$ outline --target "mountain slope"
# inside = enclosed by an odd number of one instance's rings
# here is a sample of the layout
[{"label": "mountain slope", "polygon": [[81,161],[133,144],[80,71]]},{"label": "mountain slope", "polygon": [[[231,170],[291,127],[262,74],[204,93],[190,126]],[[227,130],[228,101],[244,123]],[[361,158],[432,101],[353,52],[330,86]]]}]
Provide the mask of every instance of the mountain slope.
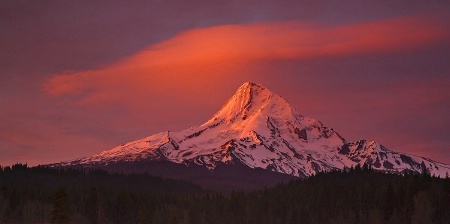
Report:
[{"label": "mountain slope", "polygon": [[147,161],[165,161],[188,166],[195,164],[213,170],[220,164],[239,164],[252,168],[259,168],[299,177],[305,177],[313,175],[319,172],[366,164],[371,165],[374,169],[398,173],[408,171],[421,172],[425,169],[433,175],[443,176],[450,171],[450,166],[420,157],[393,152],[375,142],[361,141],[348,143],[345,139],[332,129],[324,126],[320,121],[303,116],[296,111],[286,100],[259,84],[248,82],[243,84],[221,109],[209,120],[202,125],[189,128],[179,132],[164,132],[150,136],[146,138],[121,145],[93,156],[61,163],[59,165],[103,166],[120,162]]}]

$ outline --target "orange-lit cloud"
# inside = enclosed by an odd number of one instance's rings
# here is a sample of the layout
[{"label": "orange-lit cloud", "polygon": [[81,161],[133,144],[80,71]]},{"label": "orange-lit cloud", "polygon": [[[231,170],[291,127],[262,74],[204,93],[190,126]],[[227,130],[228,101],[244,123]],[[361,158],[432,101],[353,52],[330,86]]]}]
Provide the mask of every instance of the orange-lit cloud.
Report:
[{"label": "orange-lit cloud", "polygon": [[192,92],[199,86],[206,75],[224,76],[229,74],[233,74],[248,63],[271,60],[296,59],[315,57],[380,53],[420,48],[448,37],[448,31],[434,24],[432,20],[424,17],[417,18],[404,18],[352,25],[330,27],[322,24],[303,23],[299,21],[277,22],[237,25],[227,25],[191,30],[181,33],[170,39],[154,45],[130,57],[118,61],[102,68],[85,71],[69,72],[57,75],[46,81],[43,88],[49,96],[65,96],[72,97],[78,104],[89,104],[95,102],[108,102],[112,100],[120,100],[131,102],[130,97],[137,102],[146,99],[150,101],[158,99],[158,94],[170,94],[179,96],[183,92],[177,92],[177,86],[183,86]]}]

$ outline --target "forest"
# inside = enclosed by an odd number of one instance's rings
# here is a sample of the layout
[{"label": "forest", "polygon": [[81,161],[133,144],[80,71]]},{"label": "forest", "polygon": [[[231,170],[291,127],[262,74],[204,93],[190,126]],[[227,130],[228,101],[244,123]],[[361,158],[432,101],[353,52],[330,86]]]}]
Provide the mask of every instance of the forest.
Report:
[{"label": "forest", "polygon": [[78,169],[57,169],[41,166],[29,167],[25,164],[17,164],[10,167],[0,167],[0,223],[156,223],[160,224],[171,223],[291,223],[450,223],[450,179],[433,177],[428,174],[408,174],[400,175],[377,172],[366,166],[322,173],[303,180],[294,180],[287,183],[282,183],[273,188],[268,188],[255,191],[224,193],[206,190],[189,182],[167,179],[146,174],[126,174],[110,173],[100,170]]}]

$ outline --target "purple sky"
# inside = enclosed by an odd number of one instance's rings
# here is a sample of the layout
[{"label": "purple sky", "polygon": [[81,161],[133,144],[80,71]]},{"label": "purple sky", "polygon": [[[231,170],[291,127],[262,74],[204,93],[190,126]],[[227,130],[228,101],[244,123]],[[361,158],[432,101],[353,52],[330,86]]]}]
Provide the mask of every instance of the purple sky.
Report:
[{"label": "purple sky", "polygon": [[205,122],[217,111],[244,81],[259,82],[286,99],[303,115],[315,118],[338,132],[349,141],[363,139],[374,140],[393,150],[422,156],[450,164],[450,15],[450,3],[443,1],[282,1],[191,1],[54,1],[0,1],[0,165],[9,165],[19,162],[35,165],[55,162],[91,155],[123,143],[168,130],[177,131]]}]

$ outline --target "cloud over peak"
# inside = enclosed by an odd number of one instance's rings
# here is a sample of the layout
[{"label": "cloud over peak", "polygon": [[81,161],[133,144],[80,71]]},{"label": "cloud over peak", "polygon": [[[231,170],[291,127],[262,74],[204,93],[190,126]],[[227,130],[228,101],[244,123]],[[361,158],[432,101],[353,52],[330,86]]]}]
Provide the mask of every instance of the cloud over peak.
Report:
[{"label": "cloud over peak", "polygon": [[140,97],[153,93],[166,86],[173,80],[178,80],[188,77],[232,74],[250,62],[257,63],[262,60],[296,59],[358,54],[375,54],[415,49],[428,45],[447,37],[449,32],[435,24],[429,17],[407,17],[366,23],[336,26],[328,26],[324,24],[315,24],[296,21],[225,25],[189,30],[181,33],[165,41],[152,45],[130,57],[119,60],[107,66],[98,69],[57,74],[44,82],[44,91],[50,96],[68,96],[80,104],[85,104],[118,100],[122,100],[124,95],[133,95]]}]

